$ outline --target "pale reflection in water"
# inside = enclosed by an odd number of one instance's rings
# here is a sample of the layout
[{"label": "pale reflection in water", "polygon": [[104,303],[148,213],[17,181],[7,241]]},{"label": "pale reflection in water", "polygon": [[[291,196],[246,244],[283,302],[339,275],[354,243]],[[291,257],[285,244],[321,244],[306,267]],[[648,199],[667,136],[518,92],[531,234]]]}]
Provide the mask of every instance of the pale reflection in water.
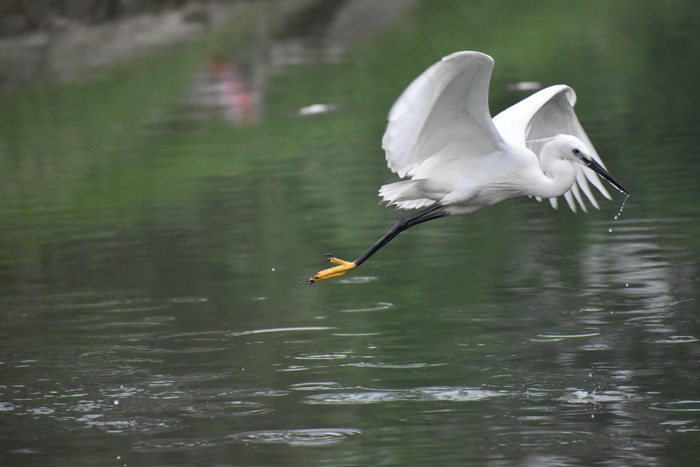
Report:
[{"label": "pale reflection in water", "polygon": [[624,316],[627,322],[644,328],[646,332],[665,335],[665,337],[651,336],[653,340],[660,339],[680,343],[696,336],[685,336],[685,331],[677,329],[670,321],[675,305],[694,300],[691,279],[697,274],[695,263],[677,260],[689,254],[688,250],[681,246],[670,246],[666,240],[664,247],[659,242],[659,238],[682,240],[683,236],[677,233],[676,226],[689,221],[681,219],[649,219],[644,222],[634,221],[615,221],[614,232],[606,234],[607,242],[595,235],[581,256],[581,260],[585,289],[592,295],[606,289],[612,289],[624,299],[611,312]]}]

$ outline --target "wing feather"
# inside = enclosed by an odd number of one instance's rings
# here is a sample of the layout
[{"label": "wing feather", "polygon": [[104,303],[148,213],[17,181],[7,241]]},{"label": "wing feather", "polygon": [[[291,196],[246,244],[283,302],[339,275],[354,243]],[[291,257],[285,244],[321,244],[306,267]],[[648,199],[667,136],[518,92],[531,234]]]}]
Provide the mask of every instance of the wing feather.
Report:
[{"label": "wing feather", "polygon": [[[563,134],[575,136],[585,143],[592,156],[605,168],[602,161],[580,123],[574,111],[576,96],[574,90],[565,85],[555,85],[544,89],[517,103],[494,117],[494,124],[505,139],[514,144],[524,145],[539,155],[546,141],[541,140]],[[580,190],[595,208],[600,208],[589,186],[589,181],[605,198],[612,198],[596,174],[582,165],[576,164],[576,182],[564,196],[570,208],[576,213],[575,199],[585,212],[586,208]]]},{"label": "wing feather", "polygon": [[387,128],[382,141],[382,146],[385,151],[388,167],[402,177],[412,176],[417,166],[456,139],[469,141],[470,154],[464,155],[486,155],[505,144],[493,123],[488,108],[488,88],[494,60],[487,55],[477,52],[458,52],[447,56],[417,77],[400,96],[389,112]]}]

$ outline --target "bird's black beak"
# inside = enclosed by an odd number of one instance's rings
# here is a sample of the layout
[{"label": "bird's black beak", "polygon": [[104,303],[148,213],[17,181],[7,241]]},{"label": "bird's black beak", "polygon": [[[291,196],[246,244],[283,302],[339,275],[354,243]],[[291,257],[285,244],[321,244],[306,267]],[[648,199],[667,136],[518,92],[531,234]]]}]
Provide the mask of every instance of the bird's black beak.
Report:
[{"label": "bird's black beak", "polygon": [[629,192],[603,167],[595,160],[591,158],[590,159],[582,158],[582,160],[585,166],[591,169],[606,180],[624,194],[629,196]]}]

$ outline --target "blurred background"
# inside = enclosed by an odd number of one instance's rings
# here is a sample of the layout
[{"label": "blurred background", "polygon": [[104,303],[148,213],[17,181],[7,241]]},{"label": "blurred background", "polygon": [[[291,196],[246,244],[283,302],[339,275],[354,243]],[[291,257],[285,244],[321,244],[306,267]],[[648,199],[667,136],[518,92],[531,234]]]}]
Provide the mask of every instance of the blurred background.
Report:
[{"label": "blurred background", "polygon": [[[700,20],[691,0],[554,1],[300,0],[158,0],[2,0],[0,4],[0,306],[0,463],[4,465],[557,465],[692,465],[700,454],[700,328],[697,305],[700,258],[700,188],[697,165],[700,57]],[[577,214],[524,198],[410,229],[355,273],[309,287],[303,282],[324,266],[325,252],[352,260],[388,229],[402,214],[378,205],[377,188],[397,178],[387,169],[380,144],[390,106],[412,79],[443,56],[458,50],[480,50],[495,58],[490,97],[492,115],[547,85],[565,83],[577,90],[577,115],[611,173],[632,193],[601,201],[601,210]]]}]

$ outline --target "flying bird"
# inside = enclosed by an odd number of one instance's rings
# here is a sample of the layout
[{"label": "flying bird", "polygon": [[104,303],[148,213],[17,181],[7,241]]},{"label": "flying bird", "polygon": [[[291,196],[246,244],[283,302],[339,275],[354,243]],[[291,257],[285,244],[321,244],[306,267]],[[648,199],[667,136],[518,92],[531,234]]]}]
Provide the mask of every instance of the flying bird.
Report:
[{"label": "flying bird", "polygon": [[492,118],[488,106],[488,89],[494,62],[490,56],[473,50],[452,53],[429,68],[414,80],[392,106],[382,143],[389,169],[405,180],[383,185],[378,192],[383,201],[400,209],[422,209],[400,220],[372,246],[351,263],[327,254],[329,262],[338,265],[318,272],[308,283],[342,276],[358,267],[400,233],[413,226],[449,215],[466,214],[515,196],[531,196],[540,200],[548,198],[555,209],[561,195],[575,213],[578,205],[587,212],[583,194],[594,207],[599,209],[590,184],[608,199],[612,199],[598,175],[625,195],[630,193],[607,171],[572,109],[577,99],[573,89],[565,85],[554,85],[541,90],[510,107]]}]

